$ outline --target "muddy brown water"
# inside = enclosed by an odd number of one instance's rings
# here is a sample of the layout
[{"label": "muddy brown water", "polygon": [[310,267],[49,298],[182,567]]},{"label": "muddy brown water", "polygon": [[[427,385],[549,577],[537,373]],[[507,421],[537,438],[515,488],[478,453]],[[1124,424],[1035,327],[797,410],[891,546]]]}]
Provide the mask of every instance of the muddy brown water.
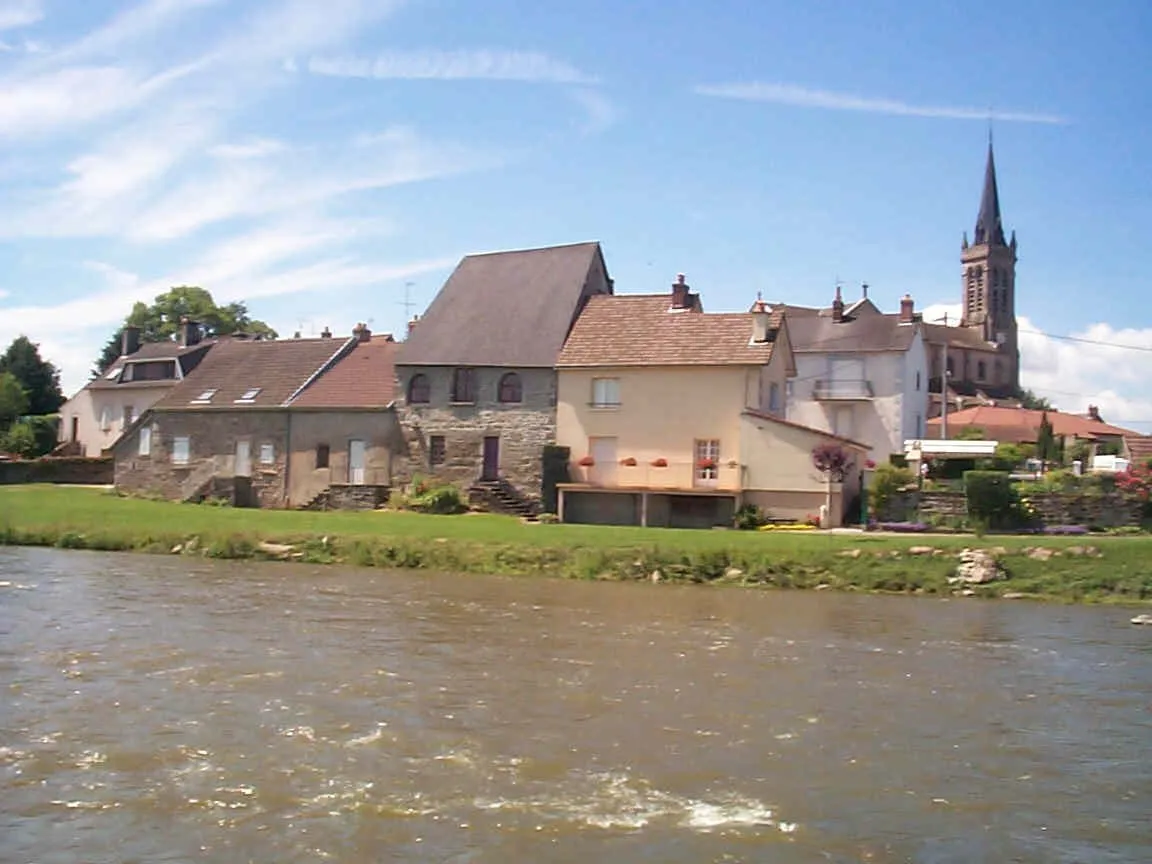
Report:
[{"label": "muddy brown water", "polygon": [[0,862],[632,862],[1152,862],[1152,628],[1131,627],[1132,610],[1117,608],[465,576],[0,548]]}]

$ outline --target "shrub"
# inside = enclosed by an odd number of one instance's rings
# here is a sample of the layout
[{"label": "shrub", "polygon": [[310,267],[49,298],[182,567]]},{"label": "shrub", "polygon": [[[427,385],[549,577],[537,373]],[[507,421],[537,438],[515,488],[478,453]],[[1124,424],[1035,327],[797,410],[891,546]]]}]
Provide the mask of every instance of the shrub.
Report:
[{"label": "shrub", "polygon": [[457,487],[450,485],[430,486],[414,481],[411,492],[406,495],[394,496],[393,505],[399,509],[406,509],[427,514],[448,515],[460,513],[468,509],[463,495]]},{"label": "shrub", "polygon": [[906,467],[900,467],[890,464],[885,464],[878,467],[875,472],[868,491],[871,513],[878,515],[884,515],[886,510],[897,494],[915,486],[916,480],[914,472]]},{"label": "shrub", "polygon": [[744,504],[735,512],[735,527],[740,530],[755,530],[764,525],[766,520],[765,515],[757,505],[753,504]]},{"label": "shrub", "polygon": [[0,443],[0,449],[20,457],[30,459],[35,458],[38,454],[38,448],[35,433],[31,425],[26,422],[17,422],[10,427]]},{"label": "shrub", "polygon": [[1017,527],[1022,521],[1019,498],[1008,473],[992,471],[969,471],[964,474],[964,483],[970,522],[974,525],[985,525],[989,528],[1008,528]]}]

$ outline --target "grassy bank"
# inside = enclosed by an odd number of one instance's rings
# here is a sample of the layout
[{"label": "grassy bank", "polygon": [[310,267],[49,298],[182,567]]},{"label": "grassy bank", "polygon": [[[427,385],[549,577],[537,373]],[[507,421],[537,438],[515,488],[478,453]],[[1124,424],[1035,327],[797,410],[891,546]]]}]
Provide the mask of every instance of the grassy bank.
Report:
[{"label": "grassy bank", "polygon": [[1071,538],[862,535],[772,532],[697,531],[569,525],[525,524],[513,518],[492,515],[430,516],[398,512],[312,512],[250,510],[127,499],[98,489],[36,485],[0,487],[0,544],[190,555],[231,559],[286,558],[304,562],[505,574],[544,574],[568,578],[688,582],[714,582],[786,588],[830,588],[948,595],[957,589],[947,582],[957,566],[955,554],[964,547],[992,549],[1009,579],[970,588],[978,596],[1016,595],[1074,601],[1152,602],[1152,536]]}]

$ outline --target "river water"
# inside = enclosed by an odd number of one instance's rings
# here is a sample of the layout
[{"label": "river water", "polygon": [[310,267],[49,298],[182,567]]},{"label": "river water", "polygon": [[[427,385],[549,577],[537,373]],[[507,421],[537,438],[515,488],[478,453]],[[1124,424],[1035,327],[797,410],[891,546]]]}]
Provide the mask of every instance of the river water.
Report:
[{"label": "river water", "polygon": [[1152,862],[1152,629],[1128,625],[1133,610],[1031,604],[482,577],[0,548],[0,862],[529,862]]}]

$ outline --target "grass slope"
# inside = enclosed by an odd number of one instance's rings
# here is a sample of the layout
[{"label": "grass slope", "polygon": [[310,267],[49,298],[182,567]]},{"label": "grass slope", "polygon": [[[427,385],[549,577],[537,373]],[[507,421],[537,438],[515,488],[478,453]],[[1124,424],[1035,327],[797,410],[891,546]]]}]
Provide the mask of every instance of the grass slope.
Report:
[{"label": "grass slope", "polygon": [[[858,535],[807,533],[679,530],[597,526],[525,524],[511,517],[477,514],[449,517],[397,512],[315,512],[252,510],[129,499],[98,489],[41,485],[0,487],[0,544],[170,553],[178,546],[181,553],[236,559],[277,557],[259,543],[291,544],[296,561],[512,574],[542,573],[572,578],[649,579],[656,571],[663,581],[721,582],[795,588],[823,586],[846,589],[947,594],[954,590],[946,581],[956,567],[955,552],[964,547],[999,548],[998,556],[1011,579],[976,588],[977,595],[992,596],[1010,591],[1038,597],[1072,600],[1152,601],[1152,537],[1063,538]],[[1054,550],[1048,561],[1028,556],[1036,546]],[[908,554],[917,546],[940,550],[936,555]],[[1088,546],[1097,554],[1082,554]]]}]

